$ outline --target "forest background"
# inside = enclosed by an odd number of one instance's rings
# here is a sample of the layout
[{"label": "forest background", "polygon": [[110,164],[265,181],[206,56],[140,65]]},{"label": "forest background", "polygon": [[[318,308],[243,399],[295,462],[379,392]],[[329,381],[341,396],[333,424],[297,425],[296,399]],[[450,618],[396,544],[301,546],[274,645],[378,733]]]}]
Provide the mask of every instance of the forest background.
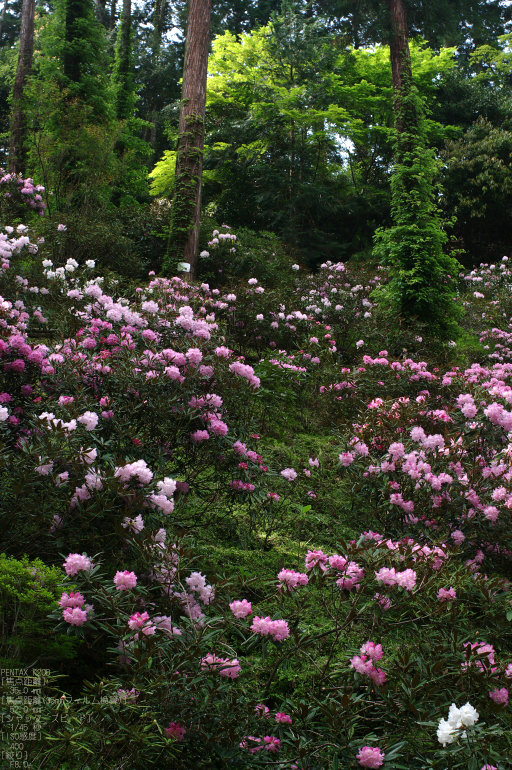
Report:
[{"label": "forest background", "polygon": [[[278,234],[311,268],[328,257],[368,259],[375,231],[390,224],[394,121],[386,3],[337,1],[316,3],[264,2],[214,3],[212,21],[213,49],[209,64],[203,190],[203,211],[219,223]],[[122,8],[78,0],[71,6],[79,22],[67,33],[65,3],[37,3],[32,71],[25,87],[26,144],[21,171],[45,185],[49,214],[68,226],[71,251],[100,246],[105,264],[118,264],[122,247],[124,269],[136,275],[161,267],[166,251],[178,130],[187,4],[160,2],[123,6],[131,23],[123,39]],[[414,79],[427,114],[426,139],[440,163],[440,189],[437,200],[450,231],[452,252],[470,264],[477,259],[493,259],[508,251],[512,235],[511,210],[510,56],[508,52],[510,7],[501,1],[470,3],[448,1],[407,4]],[[8,166],[11,109],[21,22],[21,2],[6,2],[0,20],[0,127],[3,137],[0,162]]]}]

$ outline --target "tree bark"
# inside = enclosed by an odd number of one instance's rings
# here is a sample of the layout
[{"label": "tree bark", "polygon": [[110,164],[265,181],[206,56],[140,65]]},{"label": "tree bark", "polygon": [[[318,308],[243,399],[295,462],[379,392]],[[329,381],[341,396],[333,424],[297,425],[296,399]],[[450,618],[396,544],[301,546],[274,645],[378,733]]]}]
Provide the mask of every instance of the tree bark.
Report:
[{"label": "tree bark", "polygon": [[190,263],[192,278],[197,275],[204,141],[204,128],[208,63],[210,44],[211,14],[212,7],[211,0],[189,0],[189,4],[178,143],[175,188],[172,206],[170,236],[170,245],[165,267],[170,270],[175,264],[176,259]]},{"label": "tree bark", "polygon": [[116,60],[114,70],[114,81],[117,85],[116,106],[116,115],[118,119],[123,120],[128,118],[131,113],[133,93],[132,54],[132,33],[131,0],[123,0],[123,5],[119,35],[119,41],[116,52]]},{"label": "tree bark", "polygon": [[167,9],[167,0],[155,0],[155,3],[153,17],[153,24],[154,30],[153,32],[152,51],[155,62],[160,53],[164,21]]},{"label": "tree bark", "polygon": [[4,4],[1,15],[0,16],[0,36],[1,36],[3,25],[5,19],[7,7],[8,3],[7,0],[4,0]]},{"label": "tree bark", "polygon": [[106,8],[106,0],[95,0],[97,8],[97,14],[98,18],[103,25],[108,29],[110,25],[110,15]]},{"label": "tree bark", "polygon": [[23,0],[22,13],[22,22],[20,40],[20,49],[15,82],[13,92],[13,107],[11,123],[11,139],[9,159],[9,168],[12,173],[23,173],[25,169],[27,132],[26,115],[23,103],[24,91],[27,80],[31,73],[32,67],[34,47],[35,0]]},{"label": "tree bark", "polygon": [[398,132],[403,133],[417,124],[417,118],[415,111],[409,103],[404,110],[403,105],[403,98],[409,94],[412,84],[412,68],[408,37],[408,31],[406,10],[404,0],[387,0],[390,15],[391,27],[390,52],[394,95],[395,126]]}]

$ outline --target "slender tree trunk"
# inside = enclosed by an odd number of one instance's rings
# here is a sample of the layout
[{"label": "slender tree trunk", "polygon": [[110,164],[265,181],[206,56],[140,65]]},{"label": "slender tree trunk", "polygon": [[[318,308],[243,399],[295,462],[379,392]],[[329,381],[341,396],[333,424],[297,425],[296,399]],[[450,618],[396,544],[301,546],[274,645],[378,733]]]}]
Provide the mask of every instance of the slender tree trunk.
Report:
[{"label": "slender tree trunk", "polygon": [[170,234],[168,255],[164,269],[169,270],[175,266],[176,259],[190,263],[192,277],[196,276],[197,272],[202,180],[207,77],[212,5],[210,0],[189,0],[189,4],[178,145],[175,188],[172,206]]},{"label": "slender tree trunk", "polygon": [[105,27],[109,28],[110,24],[110,15],[106,8],[106,0],[95,0],[97,8],[97,16],[100,21]]},{"label": "slender tree trunk", "polygon": [[[168,0],[155,0],[154,6],[153,17],[152,56],[154,71],[158,66],[158,61],[160,54],[164,22],[168,5]],[[157,158],[156,154],[158,121],[159,111],[157,107],[157,98],[152,99],[148,112],[149,120],[153,123],[149,132],[151,146],[153,150],[152,162],[156,162]]]},{"label": "slender tree trunk", "polygon": [[153,27],[154,25],[152,51],[154,59],[156,60],[160,53],[163,28],[163,25],[167,8],[167,0],[155,0],[155,4],[153,18]]},{"label": "slender tree trunk", "polygon": [[112,0],[111,4],[110,15],[110,29],[114,29],[115,28],[116,20],[117,4],[117,0]]},{"label": "slender tree trunk", "polygon": [[8,3],[7,0],[4,0],[4,4],[1,15],[0,16],[0,36],[1,36],[3,25],[5,19],[7,7]]},{"label": "slender tree trunk", "polygon": [[116,115],[118,119],[123,120],[129,117],[132,109],[133,91],[132,54],[132,33],[131,0],[123,0],[123,6],[121,19],[114,71],[114,81],[117,87],[116,102]]},{"label": "slender tree trunk", "polygon": [[27,148],[26,143],[27,135],[26,116],[23,104],[24,90],[27,79],[31,73],[33,59],[34,43],[35,0],[23,0],[22,13],[22,22],[20,40],[20,49],[16,77],[13,92],[13,107],[11,123],[11,139],[9,161],[9,166],[12,173],[24,172]]},{"label": "slender tree trunk", "polygon": [[408,37],[407,17],[404,0],[387,0],[390,15],[391,27],[390,53],[394,93],[395,126],[399,134],[415,129],[417,125],[417,116],[413,107],[408,100],[407,108],[403,109],[403,98],[409,94],[413,82],[412,77],[412,68]]}]

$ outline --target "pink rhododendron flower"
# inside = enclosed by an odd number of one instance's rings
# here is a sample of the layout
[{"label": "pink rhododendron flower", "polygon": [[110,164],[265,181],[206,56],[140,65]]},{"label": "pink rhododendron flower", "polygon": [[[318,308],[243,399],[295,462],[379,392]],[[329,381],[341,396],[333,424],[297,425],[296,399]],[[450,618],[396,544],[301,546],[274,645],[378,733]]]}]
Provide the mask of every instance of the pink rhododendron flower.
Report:
[{"label": "pink rhododendron flower", "polygon": [[179,742],[183,741],[186,733],[186,728],[180,723],[171,722],[168,728],[165,728],[164,731],[169,737],[174,738]]},{"label": "pink rhododendron flower", "polygon": [[386,673],[381,669],[375,668],[372,659],[363,654],[362,656],[355,656],[351,659],[350,664],[357,672],[366,676],[373,680],[378,685],[383,685],[386,681]]},{"label": "pink rhododendron flower", "polygon": [[252,632],[265,636],[270,635],[274,637],[275,641],[283,641],[290,636],[290,632],[289,627],[287,622],[283,620],[273,620],[268,616],[264,618],[257,616],[256,615],[250,628]]},{"label": "pink rhododendron flower", "polygon": [[296,480],[297,476],[297,472],[292,468],[287,468],[282,471],[281,470],[281,475],[286,479],[290,481]]},{"label": "pink rhododendron flower", "polygon": [[91,570],[92,566],[91,560],[84,554],[76,554],[70,554],[66,559],[63,565],[67,575],[72,576],[76,575],[78,571],[82,570],[87,571]]},{"label": "pink rhododendron flower", "polygon": [[82,626],[87,620],[87,610],[83,610],[77,606],[72,607],[68,607],[63,610],[63,617],[65,621],[71,625],[78,626]]},{"label": "pink rhododendron flower", "polygon": [[201,362],[203,358],[203,354],[199,349],[195,348],[190,348],[185,355],[187,359],[191,365],[196,366]]},{"label": "pink rhododendron flower", "polygon": [[498,519],[499,515],[499,509],[494,506],[488,506],[484,508],[483,512],[485,517],[490,521],[494,522]]},{"label": "pink rhododendron flower", "polygon": [[379,571],[375,573],[376,579],[384,585],[392,586],[397,585],[404,588],[409,591],[412,591],[415,586],[417,577],[416,573],[413,569],[408,569],[402,572],[398,572],[393,568],[387,568],[383,567]]},{"label": "pink rhododendron flower", "polygon": [[236,618],[244,618],[252,613],[252,603],[244,599],[245,600],[236,600],[232,602],[229,606],[231,610]]},{"label": "pink rhododendron flower", "polygon": [[373,641],[369,641],[362,645],[360,649],[361,654],[370,657],[372,661],[381,660],[383,656],[383,651],[381,643],[376,645]]},{"label": "pink rhododendron flower", "polygon": [[241,667],[237,658],[235,658],[230,660],[226,658],[225,666],[219,669],[219,675],[225,677],[233,679],[237,679],[241,671]]},{"label": "pink rhododendron flower", "polygon": [[207,440],[210,438],[210,434],[205,430],[198,430],[193,433],[190,434],[192,439],[195,443],[199,443],[203,441]]},{"label": "pink rhododendron flower", "polygon": [[78,607],[82,607],[85,602],[85,597],[79,592],[71,591],[72,592],[68,595],[67,591],[63,593],[59,602],[59,606],[63,609]]},{"label": "pink rhododendron flower", "polygon": [[215,435],[223,436],[228,434],[229,429],[225,422],[219,419],[213,419],[209,421],[209,428],[211,432]]},{"label": "pink rhododendron flower", "polygon": [[231,350],[224,346],[220,346],[220,347],[215,348],[215,354],[219,357],[224,358],[228,358],[231,356],[232,352]]},{"label": "pink rhododendron flower", "polygon": [[379,604],[383,609],[385,611],[387,611],[391,606],[391,600],[385,595],[381,595],[383,594],[376,593],[374,597],[374,598]]},{"label": "pink rhododendron flower", "polygon": [[278,579],[283,583],[284,583],[292,590],[300,585],[307,585],[309,581],[308,576],[304,573],[300,573],[293,570],[283,569],[278,575]]},{"label": "pink rhododendron flower", "polygon": [[126,571],[122,572],[118,571],[115,576],[113,580],[117,590],[130,590],[136,587],[137,581],[137,577],[134,572]]},{"label": "pink rhododendron flower", "polygon": [[461,545],[464,540],[466,539],[464,533],[459,530],[455,530],[451,533],[451,537],[457,545]]},{"label": "pink rhododendron flower", "polygon": [[283,712],[277,712],[275,717],[276,721],[277,722],[283,724],[292,724],[293,722],[292,718],[290,715]]},{"label": "pink rhododendron flower", "polygon": [[142,630],[143,635],[153,635],[156,630],[156,626],[150,622],[150,617],[147,612],[141,613],[138,612],[131,616],[128,622],[128,625],[131,630],[135,631]]},{"label": "pink rhododendron flower", "polygon": [[364,570],[355,562],[349,562],[343,570],[343,575],[336,582],[336,583],[340,589],[350,591],[354,589],[359,589],[359,585],[364,576]]},{"label": "pink rhododendron flower", "polygon": [[344,467],[348,467],[349,466],[353,463],[355,458],[353,453],[349,452],[346,452],[339,455],[339,459],[341,463]]},{"label": "pink rhododendron flower", "polygon": [[504,687],[499,689],[494,690],[489,693],[490,698],[497,704],[500,705],[508,706],[509,700],[509,692],[507,688]]},{"label": "pink rhododendron flower", "polygon": [[87,411],[77,419],[77,422],[82,423],[89,432],[93,430],[98,426],[99,416],[95,412]]},{"label": "pink rhododendron flower", "polygon": [[371,747],[367,746],[362,748],[361,748],[357,755],[357,758],[361,766],[371,768],[379,768],[384,764],[385,754],[377,747]]},{"label": "pink rhododendron flower", "polygon": [[454,601],[456,598],[456,592],[454,588],[450,587],[449,589],[441,588],[438,593],[437,596],[440,601]]},{"label": "pink rhododendron flower", "polygon": [[229,678],[235,679],[239,676],[241,669],[238,659],[234,658],[234,659],[221,658],[213,654],[210,654],[201,659],[201,666],[203,670],[218,671],[219,675]]},{"label": "pink rhododendron flower", "polygon": [[317,565],[319,565],[322,571],[326,571],[329,567],[327,565],[329,558],[322,550],[316,550],[312,551],[308,550],[305,561],[305,565],[307,570],[309,571]]}]

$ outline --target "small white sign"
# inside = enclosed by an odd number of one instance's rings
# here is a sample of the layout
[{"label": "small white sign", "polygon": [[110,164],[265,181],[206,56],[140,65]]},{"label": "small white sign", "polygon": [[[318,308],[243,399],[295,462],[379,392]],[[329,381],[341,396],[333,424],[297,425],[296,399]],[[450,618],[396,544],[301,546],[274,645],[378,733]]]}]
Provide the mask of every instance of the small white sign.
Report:
[{"label": "small white sign", "polygon": [[191,267],[190,263],[185,262],[181,262],[179,263],[178,264],[178,270],[180,271],[189,273],[191,268]]}]

